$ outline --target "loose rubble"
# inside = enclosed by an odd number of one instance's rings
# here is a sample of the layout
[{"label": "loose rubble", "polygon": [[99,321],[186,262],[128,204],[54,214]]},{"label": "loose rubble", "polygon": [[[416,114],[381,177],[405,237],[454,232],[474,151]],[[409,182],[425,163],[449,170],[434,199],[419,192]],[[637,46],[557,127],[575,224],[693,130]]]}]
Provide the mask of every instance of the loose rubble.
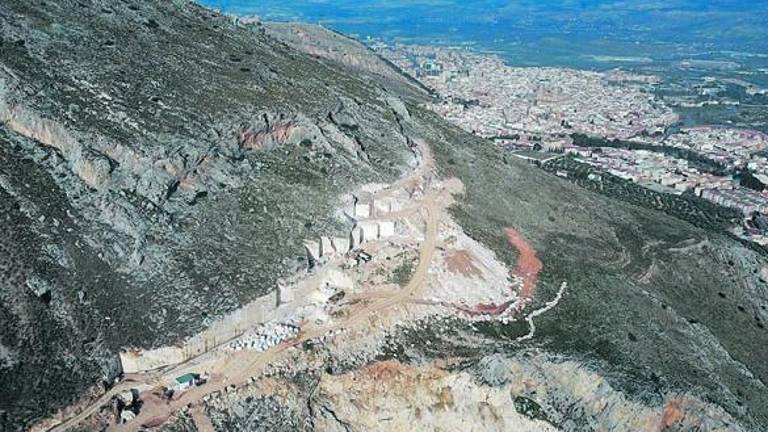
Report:
[{"label": "loose rubble", "polygon": [[253,350],[258,352],[262,352],[298,335],[300,330],[296,325],[284,323],[267,323],[247,333],[241,337],[227,345],[226,349],[234,351],[245,350]]}]

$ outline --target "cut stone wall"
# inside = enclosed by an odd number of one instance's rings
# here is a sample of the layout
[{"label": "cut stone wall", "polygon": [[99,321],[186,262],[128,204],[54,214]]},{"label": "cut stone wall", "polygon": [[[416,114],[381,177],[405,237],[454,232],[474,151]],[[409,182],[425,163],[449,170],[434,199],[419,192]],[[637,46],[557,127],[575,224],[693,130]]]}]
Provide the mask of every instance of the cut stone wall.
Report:
[{"label": "cut stone wall", "polygon": [[278,289],[264,296],[235,311],[212,324],[209,328],[187,340],[178,346],[163,347],[151,350],[135,349],[129,349],[120,353],[121,366],[124,373],[132,373],[143,372],[183,362],[200,355],[230,340],[240,336],[250,329],[272,318],[278,305]]}]

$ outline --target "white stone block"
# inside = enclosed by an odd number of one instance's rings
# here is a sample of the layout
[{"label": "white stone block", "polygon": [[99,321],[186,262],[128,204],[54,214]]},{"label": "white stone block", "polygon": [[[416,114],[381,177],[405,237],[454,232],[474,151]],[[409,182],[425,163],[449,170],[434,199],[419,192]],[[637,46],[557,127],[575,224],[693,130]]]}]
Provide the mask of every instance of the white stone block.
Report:
[{"label": "white stone block", "polygon": [[283,304],[293,302],[295,299],[294,291],[291,286],[286,286],[278,285],[278,303]]},{"label": "white stone block", "polygon": [[358,226],[353,229],[350,235],[350,248],[353,249],[357,248],[361,246],[364,240],[363,233],[362,229]]},{"label": "white stone block", "polygon": [[333,238],[332,241],[333,246],[337,254],[342,255],[350,250],[350,238]]},{"label": "white stone block", "polygon": [[370,217],[370,204],[368,204],[356,203],[354,209],[354,216],[357,218],[366,218]]},{"label": "white stone block", "polygon": [[327,257],[335,255],[335,249],[332,244],[331,239],[327,237],[321,237],[320,244],[320,257]]},{"label": "white stone block", "polygon": [[358,226],[362,231],[362,238],[363,236],[362,242],[374,241],[378,239],[379,233],[378,224],[375,222],[361,222]]},{"label": "white stone block", "polygon": [[377,215],[382,216],[387,214],[392,211],[392,200],[388,199],[381,199],[383,200],[378,200],[374,202],[374,206]]},{"label": "white stone block", "polygon": [[306,240],[304,243],[304,245],[308,255],[308,258],[313,262],[318,261],[322,255],[321,254],[321,248],[319,243],[314,241]]},{"label": "white stone block", "polygon": [[379,233],[379,238],[382,239],[388,238],[394,236],[395,232],[395,221],[381,221],[378,223]]}]

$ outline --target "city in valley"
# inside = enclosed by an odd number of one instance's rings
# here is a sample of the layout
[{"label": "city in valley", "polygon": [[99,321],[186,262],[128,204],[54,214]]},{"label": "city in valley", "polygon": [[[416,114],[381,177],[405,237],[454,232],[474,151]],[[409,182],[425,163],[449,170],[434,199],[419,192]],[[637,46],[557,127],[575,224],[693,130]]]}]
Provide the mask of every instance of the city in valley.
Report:
[{"label": "city in valley", "polygon": [[[740,219],[734,224],[733,233],[762,245],[768,245],[768,151],[768,134],[760,131],[720,125],[679,127],[681,117],[654,94],[654,87],[660,83],[660,77],[616,70],[596,72],[562,68],[512,67],[496,56],[473,53],[465,49],[423,46],[392,45],[376,42],[371,44],[377,52],[422,82],[440,96],[440,101],[429,105],[430,109],[467,131],[492,140],[501,148],[513,155],[541,163],[563,157],[594,167],[596,171],[633,182],[658,192],[699,198],[720,206],[738,211]],[[762,94],[765,90],[749,85],[749,92]],[[594,172],[589,178],[600,182],[603,178]],[[570,175],[562,170],[556,170],[563,177]]]}]

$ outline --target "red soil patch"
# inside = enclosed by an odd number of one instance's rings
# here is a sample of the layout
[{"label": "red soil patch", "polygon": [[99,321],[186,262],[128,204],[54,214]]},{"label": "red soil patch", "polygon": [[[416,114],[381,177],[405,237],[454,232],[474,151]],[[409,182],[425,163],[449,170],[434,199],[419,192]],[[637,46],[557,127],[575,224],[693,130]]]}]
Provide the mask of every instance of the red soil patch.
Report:
[{"label": "red soil patch", "polygon": [[170,416],[168,415],[160,415],[162,416],[157,416],[150,419],[141,425],[144,428],[154,428],[162,425],[167,422]]},{"label": "red soil patch", "polygon": [[370,365],[364,369],[364,374],[369,376],[375,380],[389,380],[403,373],[402,365],[397,361],[391,360],[379,362]]},{"label": "red soil patch", "polygon": [[239,142],[241,147],[248,150],[257,150],[263,147],[270,142],[284,142],[289,138],[295,129],[295,125],[289,122],[290,123],[272,125],[268,130],[259,130],[255,131],[251,129],[246,130],[240,133]]},{"label": "red soil patch", "polygon": [[449,272],[456,273],[469,277],[478,276],[476,277],[481,277],[481,271],[473,264],[471,255],[465,250],[451,250],[446,256],[446,266]]},{"label": "red soil patch", "polygon": [[525,241],[518,231],[508,227],[504,230],[508,240],[518,251],[519,254],[514,274],[522,279],[523,284],[519,298],[515,301],[509,301],[498,305],[494,304],[480,304],[470,308],[462,306],[454,306],[458,309],[470,315],[497,315],[503,313],[512,305],[516,303],[516,311],[520,311],[524,306],[527,300],[533,298],[538,280],[538,275],[543,268],[543,264],[539,259],[535,250],[530,244]]},{"label": "red soil patch", "polygon": [[681,421],[685,415],[682,406],[683,402],[681,398],[676,398],[670,400],[665,406],[663,410],[661,421],[659,428],[660,431],[665,431]]},{"label": "red soil patch", "polygon": [[539,259],[535,250],[530,244],[525,241],[518,231],[511,228],[505,228],[505,233],[509,242],[518,250],[519,254],[515,274],[523,279],[523,284],[521,294],[521,299],[525,300],[533,298],[538,280],[538,275],[543,268],[543,264]]},{"label": "red soil patch", "polygon": [[508,309],[514,302],[512,301],[508,301],[498,305],[494,304],[479,304],[472,307],[468,307],[459,305],[454,305],[454,307],[471,316],[484,315],[498,315],[502,313]]}]

